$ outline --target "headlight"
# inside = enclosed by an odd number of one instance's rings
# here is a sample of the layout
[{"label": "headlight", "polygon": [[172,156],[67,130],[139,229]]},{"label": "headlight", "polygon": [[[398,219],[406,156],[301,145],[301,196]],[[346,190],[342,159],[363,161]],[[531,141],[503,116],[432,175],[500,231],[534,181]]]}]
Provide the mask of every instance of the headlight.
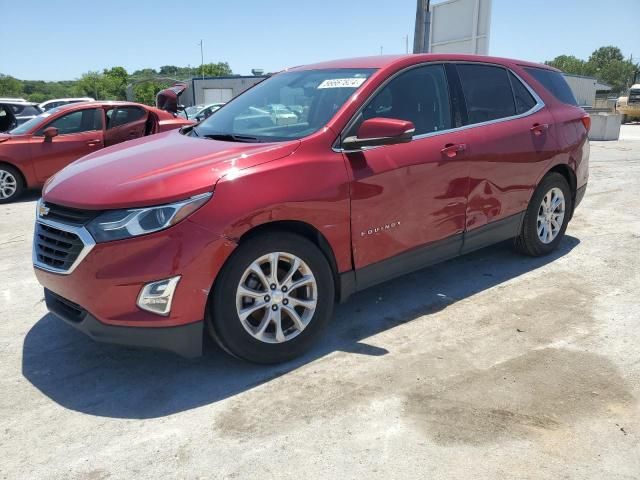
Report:
[{"label": "headlight", "polygon": [[166,228],[179,222],[191,214],[208,201],[212,194],[206,193],[179,202],[152,207],[133,209],[113,210],[104,212],[89,223],[86,227],[94,238],[97,243],[122,239],[152,233]]}]

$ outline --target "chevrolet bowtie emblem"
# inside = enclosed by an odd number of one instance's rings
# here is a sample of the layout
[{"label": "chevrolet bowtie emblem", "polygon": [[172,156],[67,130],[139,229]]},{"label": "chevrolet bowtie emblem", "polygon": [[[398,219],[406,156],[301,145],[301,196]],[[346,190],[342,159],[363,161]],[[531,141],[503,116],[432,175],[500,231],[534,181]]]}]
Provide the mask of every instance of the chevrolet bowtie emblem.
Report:
[{"label": "chevrolet bowtie emblem", "polygon": [[40,204],[39,207],[39,212],[38,212],[40,217],[47,216],[51,209],[44,204]]}]

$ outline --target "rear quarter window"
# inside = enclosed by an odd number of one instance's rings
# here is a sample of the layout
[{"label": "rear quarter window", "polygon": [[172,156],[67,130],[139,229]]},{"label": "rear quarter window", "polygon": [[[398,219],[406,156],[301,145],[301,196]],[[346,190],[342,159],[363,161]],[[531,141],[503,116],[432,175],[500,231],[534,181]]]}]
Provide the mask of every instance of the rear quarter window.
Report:
[{"label": "rear quarter window", "polygon": [[569,86],[563,76],[562,73],[541,68],[529,67],[524,67],[525,71],[528,73],[540,83],[558,100],[563,103],[571,105],[578,106],[578,104]]},{"label": "rear quarter window", "polygon": [[513,73],[509,72],[509,76],[513,89],[513,93],[516,105],[516,112],[519,114],[525,113],[532,109],[537,103],[535,99],[529,91]]}]

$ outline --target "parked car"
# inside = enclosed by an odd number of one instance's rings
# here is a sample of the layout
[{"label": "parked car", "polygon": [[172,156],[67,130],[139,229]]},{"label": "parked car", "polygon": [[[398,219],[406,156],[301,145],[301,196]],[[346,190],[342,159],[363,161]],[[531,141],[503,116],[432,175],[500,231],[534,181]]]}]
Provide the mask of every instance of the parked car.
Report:
[{"label": "parked car", "polygon": [[622,123],[627,123],[628,121],[640,119],[640,84],[634,84],[629,90],[626,95],[618,98],[615,108],[617,112],[623,115],[622,119]]},{"label": "parked car", "polygon": [[269,128],[274,126],[294,124],[298,123],[298,116],[286,106],[281,104],[267,104],[269,105],[253,106],[248,107],[246,111],[241,114],[236,116],[234,120],[235,124],[234,128],[239,129]]},{"label": "parked car", "polygon": [[183,110],[178,113],[178,115],[184,118],[192,119],[197,122],[201,122],[207,118],[213,113],[222,107],[226,103],[214,103],[207,105],[201,104],[187,107]]},{"label": "parked car", "polygon": [[95,99],[90,97],[77,97],[75,98],[64,98],[54,99],[43,102],[38,105],[42,111],[46,111],[65,105],[73,103],[90,102],[96,101]]},{"label": "parked car", "polygon": [[49,110],[16,127],[6,134],[0,134],[0,203],[7,203],[19,198],[24,189],[42,186],[49,177],[81,157],[103,148],[129,140],[190,125],[192,121],[179,118],[168,112],[140,104],[127,102],[93,102],[70,104]]},{"label": "parked car", "polygon": [[34,103],[17,100],[2,99],[4,100],[0,100],[0,133],[10,130],[28,121],[38,115],[42,112],[37,105]]},{"label": "parked car", "polygon": [[[255,362],[282,362],[308,350],[330,318],[335,300],[344,301],[350,294],[411,271],[511,238],[518,251],[535,256],[548,254],[558,248],[574,210],[585,194],[588,176],[590,118],[577,104],[560,71],[544,65],[484,56],[441,54],[359,58],[294,68],[272,76],[229,102],[222,110],[196,126],[141,139],[88,156],[61,171],[46,184],[38,209],[32,259],[50,311],[98,341],[162,348],[188,356],[201,355],[204,330],[232,355]],[[305,113],[294,124],[254,126],[236,120],[251,109],[264,109],[265,98],[283,105],[295,102]]]}]

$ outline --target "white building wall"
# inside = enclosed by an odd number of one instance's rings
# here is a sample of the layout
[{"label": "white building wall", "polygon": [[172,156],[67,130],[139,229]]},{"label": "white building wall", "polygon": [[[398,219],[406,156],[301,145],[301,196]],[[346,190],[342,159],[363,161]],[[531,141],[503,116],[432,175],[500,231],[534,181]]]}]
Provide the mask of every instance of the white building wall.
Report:
[{"label": "white building wall", "polygon": [[597,81],[595,78],[566,74],[564,74],[565,79],[569,85],[579,105],[593,107],[595,103]]}]

